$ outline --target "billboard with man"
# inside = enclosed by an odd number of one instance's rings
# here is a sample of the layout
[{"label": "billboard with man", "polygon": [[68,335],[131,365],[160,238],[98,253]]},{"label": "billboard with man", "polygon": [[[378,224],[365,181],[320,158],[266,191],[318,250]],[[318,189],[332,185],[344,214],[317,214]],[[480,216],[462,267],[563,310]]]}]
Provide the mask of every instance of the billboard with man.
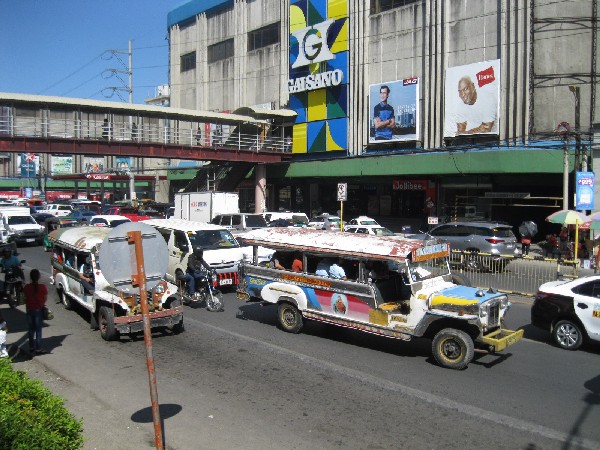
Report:
[{"label": "billboard with man", "polygon": [[500,60],[491,60],[446,69],[445,90],[445,104],[444,137],[454,137],[462,135],[487,134],[499,134],[500,106]]},{"label": "billboard with man", "polygon": [[395,141],[410,141],[419,139],[419,111],[418,102],[419,78],[408,78],[403,80],[399,80],[371,85],[369,91],[369,143],[379,143]]}]

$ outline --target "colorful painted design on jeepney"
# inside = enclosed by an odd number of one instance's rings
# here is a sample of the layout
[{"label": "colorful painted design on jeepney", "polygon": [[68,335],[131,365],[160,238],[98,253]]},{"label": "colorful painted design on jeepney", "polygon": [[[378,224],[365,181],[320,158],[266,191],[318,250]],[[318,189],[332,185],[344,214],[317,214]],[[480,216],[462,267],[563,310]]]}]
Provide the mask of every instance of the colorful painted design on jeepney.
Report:
[{"label": "colorful painted design on jeepney", "polygon": [[334,313],[341,315],[345,315],[348,309],[348,300],[345,294],[335,293],[331,297],[331,305]]},{"label": "colorful painted design on jeepney", "polygon": [[281,276],[282,279],[290,281],[297,283],[301,283],[320,286],[323,287],[331,287],[332,283],[328,281],[319,279],[314,277],[309,277],[301,275],[290,274],[286,273],[282,273]]},{"label": "colorful painted design on jeepney", "polygon": [[369,317],[370,307],[356,296],[328,291],[309,289],[311,288],[303,288],[309,303],[309,308],[337,315],[342,315],[347,318],[369,322]]},{"label": "colorful painted design on jeepney", "polygon": [[[464,286],[455,286],[444,290],[443,290],[433,296],[431,302],[431,307],[448,304],[463,306],[475,305],[486,301],[492,298],[500,296],[497,292],[493,293],[487,292],[476,288]],[[475,295],[479,290],[484,294],[480,297]]]}]

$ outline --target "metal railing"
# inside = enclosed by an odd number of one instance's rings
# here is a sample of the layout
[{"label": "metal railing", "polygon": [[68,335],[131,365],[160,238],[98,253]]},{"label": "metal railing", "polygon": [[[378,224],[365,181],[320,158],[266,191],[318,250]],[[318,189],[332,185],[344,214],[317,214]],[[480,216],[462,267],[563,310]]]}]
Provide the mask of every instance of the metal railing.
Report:
[{"label": "metal railing", "polygon": [[593,268],[584,268],[572,261],[534,256],[517,257],[513,256],[501,256],[488,254],[457,251],[452,251],[451,261],[453,271],[459,273],[467,278],[472,285],[483,289],[494,288],[500,291],[530,296],[536,295],[540,285],[546,282],[564,278],[574,278],[595,273]]},{"label": "metal railing", "polygon": [[174,145],[195,146],[214,148],[233,148],[242,151],[258,152],[263,151],[286,153],[291,153],[291,144],[289,139],[269,135],[265,137],[259,134],[248,134],[237,132],[226,132],[219,130],[194,129],[162,126],[158,124],[145,124],[138,126],[134,123],[128,123],[122,124],[99,121],[64,119],[50,119],[46,120],[33,116],[19,116],[15,118],[11,116],[0,118],[0,135],[4,135],[41,138],[100,140],[124,142],[154,143]]}]

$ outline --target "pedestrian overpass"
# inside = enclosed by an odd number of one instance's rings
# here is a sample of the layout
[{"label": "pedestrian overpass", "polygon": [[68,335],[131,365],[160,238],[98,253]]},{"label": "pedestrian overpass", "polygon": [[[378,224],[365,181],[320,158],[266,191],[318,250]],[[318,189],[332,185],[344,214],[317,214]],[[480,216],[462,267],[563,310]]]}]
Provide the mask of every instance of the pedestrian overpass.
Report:
[{"label": "pedestrian overpass", "polygon": [[199,111],[174,108],[71,98],[5,93],[0,93],[0,152],[70,154],[93,156],[122,156],[211,161],[222,161],[257,164],[275,163],[291,159],[291,142],[289,129],[297,113],[289,110],[272,110],[253,108],[243,108],[244,114]]}]

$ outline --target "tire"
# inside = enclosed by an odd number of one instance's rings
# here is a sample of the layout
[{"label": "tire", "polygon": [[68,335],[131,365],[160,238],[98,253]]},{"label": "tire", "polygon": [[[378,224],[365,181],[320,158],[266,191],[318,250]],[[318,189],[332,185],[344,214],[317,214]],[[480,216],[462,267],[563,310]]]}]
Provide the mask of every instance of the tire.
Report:
[{"label": "tire", "polygon": [[473,358],[474,354],[474,343],[470,336],[464,332],[460,330],[450,328],[446,328],[438,332],[435,336],[432,343],[432,352],[434,357],[440,366],[452,369],[459,370],[466,368]]},{"label": "tire", "polygon": [[287,332],[296,334],[299,333],[303,326],[303,320],[302,316],[300,312],[293,304],[286,302],[281,302],[278,307],[278,321],[282,329]]},{"label": "tire", "polygon": [[71,300],[66,294],[62,288],[58,288],[57,291],[58,296],[60,301],[63,305],[65,310],[72,310],[73,306]]},{"label": "tire", "polygon": [[217,289],[215,289],[212,294],[212,297],[209,292],[205,295],[206,301],[206,308],[208,311],[215,312],[224,311],[224,304],[223,295],[221,291]]},{"label": "tire", "polygon": [[7,297],[8,303],[11,309],[12,309],[16,308],[18,301],[17,295],[16,288],[14,284],[11,284],[8,289],[7,293]]},{"label": "tire", "polygon": [[578,349],[583,344],[583,335],[579,325],[570,320],[560,320],[553,328],[552,334],[555,342],[560,348],[573,351]]},{"label": "tire", "polygon": [[106,341],[116,340],[118,336],[114,323],[114,315],[112,309],[106,306],[101,306],[98,315],[98,320],[101,337]]},{"label": "tire", "polygon": [[459,285],[471,287],[472,285],[471,281],[465,276],[462,274],[453,272],[452,275],[452,282],[457,285]]},{"label": "tire", "polygon": [[171,331],[172,331],[173,334],[179,334],[186,330],[185,329],[183,321],[183,318],[181,321],[173,326]]}]

